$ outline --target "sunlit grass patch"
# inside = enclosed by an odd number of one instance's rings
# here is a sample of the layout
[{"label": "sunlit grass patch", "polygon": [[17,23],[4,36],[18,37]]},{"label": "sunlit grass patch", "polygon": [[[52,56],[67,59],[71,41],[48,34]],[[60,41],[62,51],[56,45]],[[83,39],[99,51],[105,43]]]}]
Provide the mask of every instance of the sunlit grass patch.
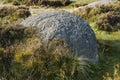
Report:
[{"label": "sunlit grass patch", "polygon": [[73,7],[78,7],[86,5],[92,2],[99,1],[97,0],[78,0],[76,1],[69,5]]}]

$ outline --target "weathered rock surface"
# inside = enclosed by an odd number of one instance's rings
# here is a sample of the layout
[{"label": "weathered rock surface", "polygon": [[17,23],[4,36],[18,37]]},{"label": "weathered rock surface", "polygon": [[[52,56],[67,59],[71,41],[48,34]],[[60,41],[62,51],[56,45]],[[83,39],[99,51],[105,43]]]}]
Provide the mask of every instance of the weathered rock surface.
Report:
[{"label": "weathered rock surface", "polygon": [[97,62],[98,60],[98,56],[97,43],[95,35],[91,28],[86,21],[81,18],[80,17],[68,12],[64,11],[49,11],[47,12],[41,13],[30,17],[25,20],[21,23],[21,25],[26,26],[36,26],[38,28],[36,32],[39,33],[43,41],[43,42],[47,42],[52,39],[57,38],[63,39],[68,45],[76,56],[83,56],[87,58],[88,58],[89,61],[93,62]]}]

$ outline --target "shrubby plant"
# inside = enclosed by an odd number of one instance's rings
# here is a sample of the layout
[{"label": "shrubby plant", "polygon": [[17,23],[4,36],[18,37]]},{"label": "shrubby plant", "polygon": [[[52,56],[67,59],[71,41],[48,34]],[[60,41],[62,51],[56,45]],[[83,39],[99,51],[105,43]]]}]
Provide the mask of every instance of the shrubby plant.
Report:
[{"label": "shrubby plant", "polygon": [[17,10],[13,7],[1,7],[0,10],[0,18],[2,18],[9,15],[11,15]]},{"label": "shrubby plant", "polygon": [[120,5],[119,7],[120,3],[118,0],[117,2],[116,2],[106,5],[97,6],[93,8],[89,8],[87,7],[83,9],[79,10],[81,11],[73,12],[76,14],[80,16],[86,20],[90,23],[94,23],[96,25],[94,26],[98,28],[97,29],[101,30],[110,31],[115,31],[119,30],[120,26],[119,25],[120,21],[119,17],[120,19]]},{"label": "shrubby plant", "polygon": [[18,20],[18,22],[21,20],[26,18],[31,15],[30,10],[29,12],[29,8],[23,7],[1,7],[0,10],[1,13],[0,16],[1,25],[12,24],[12,23],[15,24],[12,22],[17,21],[15,22],[16,24]]},{"label": "shrubby plant", "polygon": [[119,29],[120,29],[120,25],[118,25],[120,22],[120,15],[117,15],[113,12],[107,12],[109,13],[102,14],[98,19],[97,21],[96,19],[96,25],[98,29],[102,30],[111,31],[115,31]]},{"label": "shrubby plant", "polygon": [[46,7],[46,5],[50,6],[54,6],[59,7],[57,6],[62,6],[66,5],[70,3],[70,0],[16,0],[18,1],[14,0],[5,0],[5,3],[8,3],[13,2],[13,5],[16,5],[23,4],[31,6],[36,5],[45,5]]},{"label": "shrubby plant", "polygon": [[80,57],[80,58],[73,56],[71,51],[68,47],[63,40],[57,39],[52,40],[49,44],[43,43],[36,33],[35,31],[34,33],[35,28],[33,27],[28,27],[24,28],[20,26],[15,26],[17,27],[0,27],[0,69],[1,73],[0,75],[0,79],[13,80],[23,80],[21,79],[30,80],[88,80],[89,78],[90,66],[86,59]]},{"label": "shrubby plant", "polygon": [[19,18],[26,18],[30,16],[31,14],[29,10],[30,9],[25,8],[27,9],[22,8],[24,9],[19,9],[16,13],[16,14],[18,17]]},{"label": "shrubby plant", "polygon": [[20,42],[20,41],[25,40],[23,39],[28,37],[27,33],[28,34],[29,33],[30,35],[30,33],[27,29],[18,27],[0,27],[0,70],[1,74],[0,72],[0,78],[3,76],[4,77],[9,75],[11,71],[9,70],[11,70],[12,62],[14,58],[16,47],[14,46],[13,45]]}]

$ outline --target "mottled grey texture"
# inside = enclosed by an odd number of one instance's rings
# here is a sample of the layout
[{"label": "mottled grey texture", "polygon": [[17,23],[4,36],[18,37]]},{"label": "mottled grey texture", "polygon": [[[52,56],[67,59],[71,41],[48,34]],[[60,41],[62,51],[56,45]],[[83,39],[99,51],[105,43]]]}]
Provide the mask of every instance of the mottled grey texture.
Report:
[{"label": "mottled grey texture", "polygon": [[47,42],[52,39],[57,38],[63,39],[68,45],[72,50],[74,54],[74,55],[78,56],[82,56],[81,55],[87,58],[88,58],[89,61],[96,62],[98,61],[98,56],[97,43],[95,35],[91,28],[86,21],[81,18],[78,16],[68,12],[64,11],[50,11],[42,13],[41,13],[30,17],[25,20],[21,23],[24,26],[37,26],[38,30],[37,28],[37,33],[39,33],[42,38],[43,42]]}]

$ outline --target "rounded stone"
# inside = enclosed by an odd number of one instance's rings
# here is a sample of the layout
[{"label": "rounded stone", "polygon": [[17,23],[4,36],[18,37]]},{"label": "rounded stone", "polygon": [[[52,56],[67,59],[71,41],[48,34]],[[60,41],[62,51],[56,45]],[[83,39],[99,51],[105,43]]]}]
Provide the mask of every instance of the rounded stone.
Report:
[{"label": "rounded stone", "polygon": [[37,28],[37,33],[39,33],[42,39],[42,41],[47,42],[50,40],[54,39],[55,38],[59,38],[64,40],[71,49],[72,50],[74,55],[77,56],[82,56],[86,58],[90,61],[93,62],[97,62],[98,60],[98,56],[97,43],[95,35],[89,24],[84,20],[80,17],[74,14],[70,13],[66,11],[49,11],[41,13],[40,13],[32,16],[24,20],[21,24],[21,25],[26,26],[36,26]]}]

